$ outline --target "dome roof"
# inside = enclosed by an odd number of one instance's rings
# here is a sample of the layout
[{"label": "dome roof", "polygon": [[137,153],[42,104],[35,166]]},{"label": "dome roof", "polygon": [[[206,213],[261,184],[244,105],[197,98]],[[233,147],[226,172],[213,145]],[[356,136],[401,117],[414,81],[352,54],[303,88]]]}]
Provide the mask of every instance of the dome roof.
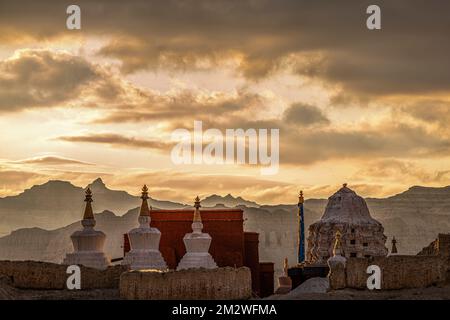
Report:
[{"label": "dome roof", "polygon": [[379,225],[380,223],[371,217],[369,210],[365,201],[362,197],[358,195],[344,184],[342,188],[337,191],[336,193],[329,197],[325,211],[320,221],[320,222],[335,223],[340,223],[356,225],[360,225],[375,224]]}]

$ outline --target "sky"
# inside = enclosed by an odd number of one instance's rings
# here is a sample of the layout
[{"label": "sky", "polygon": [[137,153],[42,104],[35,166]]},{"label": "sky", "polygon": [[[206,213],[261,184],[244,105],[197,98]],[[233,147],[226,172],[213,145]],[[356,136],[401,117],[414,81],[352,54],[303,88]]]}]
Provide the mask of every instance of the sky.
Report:
[{"label": "sky", "polygon": [[[450,58],[450,1],[383,1],[234,0],[104,1],[0,1],[0,197],[17,194],[34,185],[59,178],[83,187],[99,176],[111,188],[138,194],[142,184],[147,183],[153,198],[190,202],[196,195],[229,194],[268,204],[296,202],[299,189],[303,190],[306,198],[328,197],[344,183],[363,196],[383,197],[399,193],[414,185],[445,186],[450,184]],[[279,171],[273,175],[261,175],[260,166],[248,164],[173,164],[171,133],[180,127],[192,131],[194,121],[202,121],[204,129],[279,129]],[[81,9],[81,30],[68,30],[66,7],[76,3]],[[368,30],[366,7],[376,3],[381,9],[381,30]]]}]

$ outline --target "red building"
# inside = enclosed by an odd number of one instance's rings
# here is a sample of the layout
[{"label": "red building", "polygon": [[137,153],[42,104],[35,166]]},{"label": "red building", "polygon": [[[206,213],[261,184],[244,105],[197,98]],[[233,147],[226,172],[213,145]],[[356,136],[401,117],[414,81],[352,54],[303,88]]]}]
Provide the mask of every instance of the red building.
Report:
[{"label": "red building", "polygon": [[[203,225],[203,232],[210,234],[212,240],[209,252],[213,257],[219,267],[223,267],[227,266],[236,267],[246,266],[250,268],[252,273],[252,284],[253,290],[257,295],[264,296],[273,293],[273,263],[271,271],[266,265],[264,274],[260,274],[260,267],[258,249],[258,233],[244,232],[243,223],[243,211],[240,209],[201,209],[201,214]],[[175,269],[179,262],[186,252],[183,239],[186,233],[193,232],[191,227],[194,211],[194,209],[176,209],[172,210],[151,210],[151,226],[159,229],[161,233],[160,250],[166,262],[170,269]],[[128,252],[130,249],[127,233],[124,236],[124,253]]]}]

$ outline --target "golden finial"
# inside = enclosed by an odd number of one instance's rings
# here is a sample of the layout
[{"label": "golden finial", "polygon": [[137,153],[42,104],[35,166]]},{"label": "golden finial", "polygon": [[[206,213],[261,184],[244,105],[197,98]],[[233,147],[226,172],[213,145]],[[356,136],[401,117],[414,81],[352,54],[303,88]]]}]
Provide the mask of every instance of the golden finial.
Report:
[{"label": "golden finial", "polygon": [[145,183],[142,189],[142,193],[141,198],[143,200],[147,200],[149,198],[148,195],[148,188]]},{"label": "golden finial", "polygon": [[92,208],[91,203],[93,202],[92,197],[92,193],[89,187],[87,189],[85,192],[85,200],[84,200],[86,203],[83,219],[94,219],[93,211]]},{"label": "golden finial", "polygon": [[299,193],[299,202],[297,203],[302,204],[304,203],[304,201],[303,193],[302,189]]},{"label": "golden finial", "polygon": [[199,208],[201,207],[200,203],[200,199],[198,196],[195,198],[195,202],[194,206],[195,208]]},{"label": "golden finial", "polygon": [[337,255],[341,255],[341,234],[340,230],[337,230],[335,236],[335,242],[333,250],[333,255],[335,256]]},{"label": "golden finial", "polygon": [[194,207],[195,208],[194,212],[194,216],[193,221],[196,222],[201,222],[201,217],[199,208],[201,207],[200,203],[200,199],[198,196],[195,198],[195,202]]},{"label": "golden finial", "polygon": [[148,204],[147,199],[149,199],[148,194],[148,187],[144,184],[143,188],[142,189],[142,194],[141,196],[142,202],[140,210],[140,216],[150,216],[150,213]]},{"label": "golden finial", "polygon": [[87,188],[85,192],[85,200],[83,201],[87,202],[91,202],[93,201],[92,198],[92,190],[91,192],[90,188]]}]

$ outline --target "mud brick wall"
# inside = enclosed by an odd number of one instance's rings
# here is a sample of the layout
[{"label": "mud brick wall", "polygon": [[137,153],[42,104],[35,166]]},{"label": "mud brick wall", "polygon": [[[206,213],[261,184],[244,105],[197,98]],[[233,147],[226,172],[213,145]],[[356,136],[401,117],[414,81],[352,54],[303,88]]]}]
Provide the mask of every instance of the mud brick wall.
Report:
[{"label": "mud brick wall", "polygon": [[[0,261],[0,274],[10,278],[14,287],[26,289],[66,289],[66,284],[67,278],[71,275],[66,273],[67,266],[51,263],[31,261]],[[128,269],[123,266],[112,266],[105,270],[98,270],[81,266],[81,289],[119,288],[120,275]]]},{"label": "mud brick wall", "polygon": [[450,234],[439,234],[437,239],[438,253],[447,263],[446,282],[450,284]]},{"label": "mud brick wall", "polygon": [[368,265],[378,265],[381,270],[381,289],[390,290],[388,289],[422,288],[446,281],[447,262],[439,256],[408,256],[397,255],[385,257],[375,257],[371,259],[363,258],[348,258],[345,270],[346,288],[366,289],[368,275],[366,272]]},{"label": "mud brick wall", "polygon": [[146,300],[155,299],[159,300],[178,299],[187,299],[191,300],[198,299],[246,299],[250,298],[252,293],[250,269],[246,267],[236,268],[225,267],[227,268],[207,269],[192,269],[177,271],[162,272],[140,271],[131,271],[122,274],[120,278],[120,296],[124,299],[133,299]]},{"label": "mud brick wall", "polygon": [[447,283],[450,283],[450,234],[438,234],[438,237],[426,247],[421,250],[417,255],[437,255],[441,256],[444,261],[447,265],[446,280]]},{"label": "mud brick wall", "polygon": [[438,254],[445,257],[450,257],[450,234],[439,234],[438,237]]}]

